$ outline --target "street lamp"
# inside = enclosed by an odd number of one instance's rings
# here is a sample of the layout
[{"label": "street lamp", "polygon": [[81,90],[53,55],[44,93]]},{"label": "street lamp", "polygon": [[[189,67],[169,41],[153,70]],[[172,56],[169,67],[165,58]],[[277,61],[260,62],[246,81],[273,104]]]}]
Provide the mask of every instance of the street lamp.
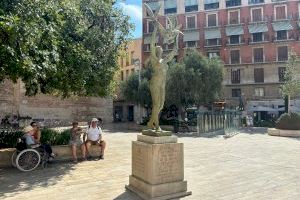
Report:
[{"label": "street lamp", "polygon": [[[141,63],[139,58],[133,60],[134,62],[135,67],[137,67],[139,71],[138,72],[138,83],[139,81],[138,88],[138,94],[140,94],[139,89],[140,91],[141,77]],[[138,106],[139,118],[137,122],[139,122],[137,123],[141,122],[141,106],[139,101]]]}]

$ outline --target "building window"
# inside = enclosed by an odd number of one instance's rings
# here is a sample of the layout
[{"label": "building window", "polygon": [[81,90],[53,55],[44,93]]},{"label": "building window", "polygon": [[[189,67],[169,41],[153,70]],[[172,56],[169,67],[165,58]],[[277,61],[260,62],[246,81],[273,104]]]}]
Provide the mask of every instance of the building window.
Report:
[{"label": "building window", "polygon": [[129,70],[126,70],[126,79],[128,79],[129,75]]},{"label": "building window", "polygon": [[264,3],[264,0],[248,0],[248,4],[251,4],[249,5],[253,4],[257,4]]},{"label": "building window", "polygon": [[135,71],[134,67],[132,70],[131,68],[131,74],[135,72]]},{"label": "building window", "polygon": [[264,88],[255,88],[255,96],[262,97],[264,96]]},{"label": "building window", "polygon": [[128,53],[126,56],[126,66],[129,66],[130,64],[130,59]]},{"label": "building window", "polygon": [[124,67],[124,59],[122,58],[120,58],[121,63],[121,67]]},{"label": "building window", "polygon": [[196,16],[186,16],[186,28],[189,29],[195,29],[196,27]]},{"label": "building window", "polygon": [[208,51],[207,56],[209,59],[215,58],[220,56],[220,52],[209,52]]},{"label": "building window", "polygon": [[278,59],[276,60],[281,61],[287,61],[288,59],[288,47],[286,46],[281,46],[277,48],[277,57]]},{"label": "building window", "polygon": [[253,33],[252,36],[252,42],[262,42],[263,40],[263,33],[259,32],[261,33]]},{"label": "building window", "polygon": [[252,22],[258,22],[262,21],[262,8],[252,8],[252,13],[251,11],[252,17]]},{"label": "building window", "polygon": [[121,81],[124,81],[124,73],[125,72],[121,71]]},{"label": "building window", "polygon": [[257,83],[263,83],[264,81],[264,68],[255,68],[254,71],[254,82]]},{"label": "building window", "polygon": [[167,14],[172,14],[177,13],[177,1],[175,0],[164,0],[164,13]]},{"label": "building window", "polygon": [[204,8],[205,10],[218,9],[219,7],[219,1],[209,1],[205,0],[204,3]]},{"label": "building window", "polygon": [[231,72],[231,83],[234,84],[239,84],[240,82],[240,69],[232,69]]},{"label": "building window", "polygon": [[187,41],[186,43],[185,41],[185,46],[188,48],[192,48],[197,47],[197,41]]},{"label": "building window", "polygon": [[278,72],[279,82],[284,82],[285,80],[284,79],[286,68],[287,67],[278,67]]},{"label": "building window", "polygon": [[277,38],[277,40],[286,40],[287,38],[287,31],[285,30],[280,30],[282,31],[278,31],[276,32]]},{"label": "building window", "polygon": [[207,25],[208,27],[212,27],[217,26],[217,14],[207,14]]},{"label": "building window", "polygon": [[172,50],[174,47],[174,43],[170,44],[165,44],[165,49],[163,50]]},{"label": "building window", "polygon": [[196,0],[185,0],[185,12],[189,12],[198,11],[198,1]]},{"label": "building window", "polygon": [[286,19],[286,6],[285,6],[279,5],[281,6],[275,6],[275,12],[276,20],[279,20]]},{"label": "building window", "polygon": [[226,0],[226,7],[230,7],[239,6],[241,5],[241,0]]},{"label": "building window", "polygon": [[131,51],[131,56],[130,54],[131,61],[131,65],[134,65],[134,51]]},{"label": "building window", "polygon": [[231,35],[229,39],[231,45],[232,44],[239,44],[240,42],[240,35]]},{"label": "building window", "polygon": [[240,63],[240,50],[231,50],[230,52],[231,64],[236,64]]},{"label": "building window", "polygon": [[220,45],[220,41],[219,43],[220,40],[216,38],[214,39],[207,39],[206,42],[206,46],[215,46]]},{"label": "building window", "polygon": [[232,89],[232,97],[241,97],[241,89]]},{"label": "building window", "polygon": [[229,24],[239,24],[239,11],[237,10],[235,11],[229,11]]},{"label": "building window", "polygon": [[147,28],[148,26],[147,33],[152,33],[154,30],[154,22],[149,20],[147,22],[148,24]]},{"label": "building window", "polygon": [[144,51],[146,52],[150,51],[150,44],[144,44],[144,47],[143,45],[144,49],[143,47]]},{"label": "building window", "polygon": [[253,60],[255,63],[259,62],[263,62],[264,60],[264,55],[263,48],[254,48],[253,51]]}]

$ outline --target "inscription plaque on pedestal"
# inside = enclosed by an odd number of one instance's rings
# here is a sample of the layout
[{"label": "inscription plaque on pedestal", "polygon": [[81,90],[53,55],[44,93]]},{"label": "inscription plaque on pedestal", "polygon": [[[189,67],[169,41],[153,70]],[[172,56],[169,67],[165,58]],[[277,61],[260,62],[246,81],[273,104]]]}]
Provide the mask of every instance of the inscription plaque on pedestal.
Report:
[{"label": "inscription plaque on pedestal", "polygon": [[177,139],[172,136],[168,136],[162,137],[158,140],[152,139],[151,136],[144,136],[138,135],[138,141],[132,142],[132,174],[129,178],[129,184],[126,188],[134,192],[144,199],[162,200],[167,199],[183,197],[191,194],[191,192],[187,192],[187,183],[184,179],[183,152],[183,143],[177,143]]}]

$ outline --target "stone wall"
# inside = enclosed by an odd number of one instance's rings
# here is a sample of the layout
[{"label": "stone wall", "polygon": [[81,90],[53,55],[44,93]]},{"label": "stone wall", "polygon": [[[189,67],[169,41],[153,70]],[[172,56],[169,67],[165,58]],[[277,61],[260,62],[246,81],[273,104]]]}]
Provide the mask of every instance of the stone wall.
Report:
[{"label": "stone wall", "polygon": [[63,99],[59,97],[41,94],[33,97],[29,97],[25,96],[25,90],[20,80],[15,84],[9,81],[4,81],[0,86],[0,119],[6,115],[18,115],[22,117],[30,116],[34,119],[56,120],[61,121],[69,122],[75,120],[83,121],[87,121],[94,117],[102,118],[104,122],[111,122],[113,118],[112,111],[113,113],[113,102],[111,98],[82,97],[72,97],[67,99]]}]

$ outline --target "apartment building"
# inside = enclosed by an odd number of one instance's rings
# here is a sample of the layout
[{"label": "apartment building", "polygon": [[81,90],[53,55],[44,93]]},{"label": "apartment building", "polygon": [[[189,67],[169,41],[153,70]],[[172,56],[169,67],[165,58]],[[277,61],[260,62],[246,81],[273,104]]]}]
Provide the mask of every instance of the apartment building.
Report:
[{"label": "apartment building", "polygon": [[[141,59],[142,51],[141,53],[142,45],[142,40],[140,37],[139,39],[135,39],[129,42],[127,49],[125,50],[124,54],[121,55],[119,59],[119,63],[120,69],[116,79],[120,86],[121,82],[122,82],[127,80],[129,76],[133,73],[138,73],[140,72],[141,64]],[[117,88],[116,91],[114,100],[113,105],[114,103],[114,121],[140,121],[140,114],[141,112],[139,107],[133,103],[131,102],[126,102],[121,93],[120,92],[120,88]]]},{"label": "apartment building", "polygon": [[[161,25],[168,27],[166,16],[175,16],[179,24],[182,24],[182,32],[185,34],[179,38],[179,49],[177,59],[183,56],[186,48],[196,48],[202,53],[210,58],[218,56],[222,59],[225,65],[224,70],[223,95],[227,105],[238,106],[242,98],[248,112],[258,112],[263,115],[283,111],[283,102],[279,86],[282,83],[289,51],[293,50],[298,55],[300,55],[300,1],[290,0],[158,0],[160,1],[143,0],[143,2],[148,4],[154,12],[161,5],[159,13]],[[150,42],[150,37],[153,30],[153,25],[147,16],[146,11],[144,7],[143,14],[143,61],[149,56]],[[157,38],[157,43],[163,46],[165,51],[169,51],[173,46],[164,44],[162,38]],[[296,100],[292,102],[294,110],[300,109],[300,101]]]}]

